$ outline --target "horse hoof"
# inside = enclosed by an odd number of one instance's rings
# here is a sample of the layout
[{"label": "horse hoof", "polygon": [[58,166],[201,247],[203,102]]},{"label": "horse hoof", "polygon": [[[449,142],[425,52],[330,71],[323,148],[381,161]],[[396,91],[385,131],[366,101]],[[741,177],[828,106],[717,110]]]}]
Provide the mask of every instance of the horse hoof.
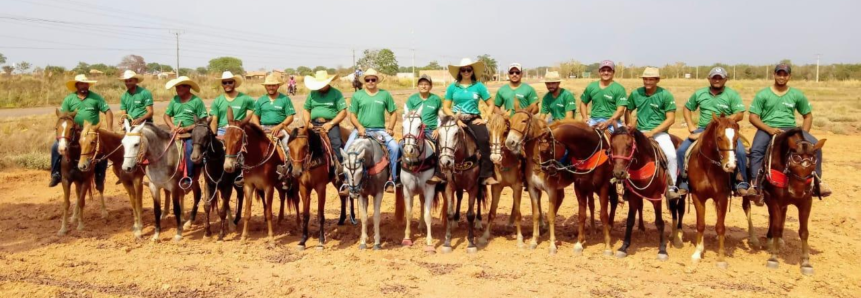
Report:
[{"label": "horse hoof", "polygon": [[669,258],[668,254],[664,253],[659,253],[657,259],[660,261],[667,261]]},{"label": "horse hoof", "polygon": [[413,241],[412,243],[411,239],[403,239],[402,242],[402,246],[408,247],[413,245]]},{"label": "horse hoof", "polygon": [[716,263],[716,266],[720,269],[727,269],[728,267],[728,263],[725,261],[720,261]]},{"label": "horse hoof", "polygon": [[373,246],[373,250],[377,251],[381,250],[381,246],[380,244],[376,244]]},{"label": "horse hoof", "polygon": [[603,254],[606,256],[613,256],[614,254],[612,250],[607,249],[605,250],[604,250]]},{"label": "horse hoof", "polygon": [[467,249],[467,253],[469,254],[473,254],[478,252],[477,247],[468,247]]},{"label": "horse hoof", "polygon": [[530,243],[529,248],[531,250],[532,250],[536,249],[538,245],[536,244],[538,243]]},{"label": "horse hoof", "polygon": [[778,269],[779,267],[779,262],[776,260],[769,260],[767,261],[767,265],[766,267],[770,269]]},{"label": "horse hoof", "polygon": [[188,222],[187,220],[183,226],[183,229],[190,229],[192,226],[192,222],[189,220]]},{"label": "horse hoof", "polygon": [[615,256],[617,258],[622,259],[620,258],[625,258],[627,255],[627,253],[622,251],[616,251]]},{"label": "horse hoof", "polygon": [[453,252],[452,247],[448,246],[444,246],[441,248],[441,252],[444,254],[447,254]]},{"label": "horse hoof", "polygon": [[812,276],[814,274],[814,270],[813,267],[808,265],[809,266],[801,266],[801,271],[802,275],[808,276]]},{"label": "horse hoof", "polygon": [[316,248],[317,251],[322,251],[326,248],[321,244],[319,245],[317,245]]},{"label": "horse hoof", "polygon": [[676,248],[683,248],[683,244],[682,240],[677,238],[673,240],[673,246]]},{"label": "horse hoof", "polygon": [[102,210],[101,214],[101,218],[103,219],[107,219],[109,215],[109,214],[106,210]]},{"label": "horse hoof", "polygon": [[435,249],[433,245],[426,245],[424,249],[424,252],[431,254],[435,254]]},{"label": "horse hoof", "polygon": [[517,248],[522,249],[524,249],[526,247],[524,243],[522,242],[518,242],[517,244]]},{"label": "horse hoof", "polygon": [[557,254],[558,249],[555,247],[551,247],[549,248],[549,252],[552,256],[553,255]]},{"label": "horse hoof", "polygon": [[173,237],[173,241],[176,242],[180,242],[182,240],[182,236],[180,235],[176,235]]},{"label": "horse hoof", "polygon": [[236,230],[236,226],[237,228],[236,224],[234,224],[231,220],[228,225],[228,228],[229,232],[235,232]]},{"label": "horse hoof", "polygon": [[359,250],[365,250],[367,247],[367,245],[365,244],[360,244],[359,246]]},{"label": "horse hoof", "polygon": [[63,236],[67,234],[67,230],[66,229],[62,229],[58,231],[57,235],[59,236]]},{"label": "horse hoof", "polygon": [[477,239],[478,244],[485,245],[488,243],[488,239],[484,237],[481,237]]},{"label": "horse hoof", "polygon": [[79,224],[76,229],[78,230],[76,231],[82,231],[84,230],[84,226],[83,224]]},{"label": "horse hoof", "polygon": [[304,251],[306,248],[306,246],[304,245],[297,245],[296,248],[298,251]]},{"label": "horse hoof", "polygon": [[155,234],[151,237],[151,241],[154,242],[158,242],[159,240],[159,234],[157,233]]}]

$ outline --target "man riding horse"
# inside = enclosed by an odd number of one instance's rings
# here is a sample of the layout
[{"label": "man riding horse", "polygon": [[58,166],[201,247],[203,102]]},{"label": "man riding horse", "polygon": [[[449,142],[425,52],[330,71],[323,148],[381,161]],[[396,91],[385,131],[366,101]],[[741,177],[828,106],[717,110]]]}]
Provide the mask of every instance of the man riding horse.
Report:
[{"label": "man riding horse", "polygon": [[[277,91],[283,83],[274,73],[267,76],[262,84],[266,88],[267,94],[260,97],[254,105],[254,114],[251,121],[256,124],[264,128],[265,131],[270,132],[275,136],[280,139],[281,146],[286,156],[289,150],[288,146],[289,134],[286,129],[293,122],[295,113],[294,107],[290,98],[284,94]],[[278,171],[279,175],[286,178],[288,174],[287,160],[285,158],[285,165],[279,166]]]},{"label": "man riding horse", "polygon": [[577,108],[577,102],[573,93],[566,89],[560,87],[561,82],[561,78],[558,72],[555,71],[545,74],[544,82],[548,91],[542,99],[541,104],[540,114],[546,118],[548,123],[565,119],[573,119]]},{"label": "man riding horse", "polygon": [[346,116],[346,111],[347,105],[341,92],[329,84],[339,76],[336,74],[330,75],[324,70],[315,72],[315,76],[304,76],[304,84],[310,91],[303,107],[303,118],[305,122],[305,127],[311,128],[312,127],[320,129],[323,134],[326,134],[331,149],[329,154],[334,155],[335,181],[340,181],[342,169],[341,164],[343,160],[340,151],[342,147],[341,130],[339,124]]},{"label": "man riding horse", "polygon": [[[590,83],[586,88],[581,96],[580,111],[582,118],[591,126],[597,127],[602,130],[608,129],[612,133],[616,125],[621,125],[620,119],[624,116],[627,104],[626,91],[622,85],[614,81],[615,67],[615,63],[610,60],[605,60],[601,62],[599,69],[600,80]],[[591,110],[587,112],[586,106],[591,102]]]},{"label": "man riding horse", "polygon": [[[221,78],[221,83],[224,93],[215,98],[210,107],[210,127],[212,131],[216,133],[218,137],[223,137],[229,120],[233,120],[245,122],[250,121],[254,108],[255,100],[249,96],[237,90],[238,87],[242,85],[243,81],[242,76],[233,74],[229,71],[224,71]],[[235,119],[227,119],[227,109],[231,107]]]},{"label": "man riding horse", "polygon": [[123,93],[120,100],[120,111],[119,124],[127,117],[131,120],[131,125],[137,125],[144,122],[153,123],[153,96],[148,90],[139,85],[144,79],[143,75],[138,74],[131,70],[126,70],[120,80],[123,81],[128,91]]},{"label": "man riding horse", "polygon": [[[187,77],[183,76],[170,81],[166,86],[167,89],[175,88],[176,94],[170,102],[165,112],[164,119],[172,133],[182,135],[190,133],[195,124],[195,118],[203,118],[207,116],[205,105],[201,99],[190,91],[201,92],[198,84]],[[194,163],[191,159],[191,155],[193,151],[193,141],[190,136],[183,140],[184,159],[186,166],[186,173],[194,173]]]},{"label": "man riding horse", "polygon": [[528,84],[522,84],[522,67],[520,63],[512,63],[509,67],[508,71],[509,77],[509,83],[500,87],[496,94],[494,101],[494,110],[500,114],[502,109],[514,116],[515,110],[524,109],[534,114],[538,111],[538,97],[535,89]]},{"label": "man riding horse", "polygon": [[[74,79],[65,83],[68,90],[73,92],[66,96],[61,105],[60,112],[76,112],[74,120],[77,127],[74,133],[79,133],[83,126],[85,120],[94,125],[100,124],[100,113],[104,113],[106,118],[108,131],[112,130],[113,119],[113,115],[106,101],[99,95],[89,90],[90,86],[97,82],[94,80],[89,80],[85,74],[76,75]],[[63,136],[66,138],[60,138],[51,146],[51,180],[48,187],[53,187],[60,183],[62,179],[61,172],[61,156],[59,152],[60,143],[64,142],[63,146],[74,146],[69,142],[74,136]],[[108,160],[103,160],[94,167],[97,189],[103,189]]]},{"label": "man riding horse", "polygon": [[[430,92],[433,86],[431,76],[423,75],[418,79],[417,86],[419,92],[412,95],[408,98],[404,106],[404,116],[414,112],[421,111],[421,119],[424,126],[424,138],[431,139],[436,145],[438,140],[439,113],[442,108],[442,99],[437,95]],[[427,181],[430,184],[438,184],[444,180],[437,164],[434,172],[434,176]]]}]

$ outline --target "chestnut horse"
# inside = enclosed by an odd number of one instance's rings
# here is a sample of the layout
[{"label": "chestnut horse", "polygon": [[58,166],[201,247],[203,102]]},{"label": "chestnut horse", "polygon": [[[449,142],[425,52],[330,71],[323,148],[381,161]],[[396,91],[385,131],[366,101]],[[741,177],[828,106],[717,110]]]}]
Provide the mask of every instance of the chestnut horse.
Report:
[{"label": "chestnut horse", "polygon": [[[605,255],[612,255],[610,240],[610,230],[618,201],[615,190],[611,188],[609,183],[612,173],[612,166],[608,161],[607,151],[609,147],[608,139],[604,132],[591,127],[583,122],[571,120],[562,120],[548,126],[544,120],[525,111],[518,111],[511,118],[511,129],[505,143],[506,147],[514,153],[525,155],[527,159],[526,172],[530,175],[529,190],[531,198],[537,198],[540,191],[547,192],[551,205],[556,207],[548,213],[550,236],[550,253],[555,253],[557,249],[555,230],[556,211],[562,203],[557,191],[573,183],[579,207],[578,222],[578,240],[574,248],[575,254],[582,254],[585,241],[586,211],[587,205],[593,205],[593,197],[597,192],[601,205],[600,219],[603,225]],[[537,247],[538,227],[538,214],[533,210],[534,232],[531,247]],[[592,229],[596,229],[593,218]]]},{"label": "chestnut horse", "polygon": [[[58,151],[62,155],[61,166],[62,185],[64,193],[64,197],[61,220],[61,227],[57,234],[63,236],[68,232],[67,225],[67,218],[70,225],[74,221],[78,222],[77,230],[81,231],[84,227],[82,220],[83,216],[83,209],[85,205],[85,197],[89,191],[91,200],[95,174],[93,170],[85,171],[80,170],[77,166],[78,160],[82,151],[79,142],[80,127],[74,121],[77,112],[62,112],[56,109],[56,114],[58,117],[55,128],[55,132],[58,143]],[[68,211],[70,204],[70,193],[72,184],[75,184],[77,200],[71,219],[68,216]],[[106,219],[107,213],[102,190],[99,190],[100,194],[102,209],[102,217]]]},{"label": "chestnut horse", "polygon": [[810,248],[808,242],[808,223],[811,209],[815,170],[817,161],[816,153],[824,146],[826,139],[820,140],[814,144],[804,139],[801,129],[797,128],[785,132],[774,137],[763,166],[768,183],[763,183],[763,192],[769,215],[769,227],[767,237],[768,248],[771,255],[767,263],[769,268],[775,269],[780,265],[777,257],[782,241],[787,209],[790,204],[797,207],[799,215],[799,235],[802,241],[801,272],[805,275],[812,275],[814,271],[809,259]]}]

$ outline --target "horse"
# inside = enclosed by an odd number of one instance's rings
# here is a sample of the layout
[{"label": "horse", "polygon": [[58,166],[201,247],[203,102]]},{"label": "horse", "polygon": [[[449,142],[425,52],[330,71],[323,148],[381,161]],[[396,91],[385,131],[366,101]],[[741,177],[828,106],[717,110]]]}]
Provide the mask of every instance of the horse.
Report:
[{"label": "horse", "polygon": [[354,74],[354,77],[351,84],[354,89],[355,93],[356,92],[363,89],[363,84],[360,80],[360,77]]},{"label": "horse", "polygon": [[344,160],[343,167],[346,178],[344,186],[348,189],[351,200],[358,199],[361,222],[361,235],[358,249],[363,250],[367,248],[367,243],[368,196],[374,196],[374,243],[373,250],[381,250],[381,238],[379,229],[381,216],[381,206],[385,184],[390,176],[390,169],[389,162],[396,162],[388,160],[387,151],[379,142],[369,137],[362,137],[356,139],[347,150],[340,149]]},{"label": "horse", "polygon": [[[718,252],[716,265],[724,270],[728,265],[724,258],[725,254],[724,244],[725,240],[725,218],[731,195],[732,176],[736,169],[735,146],[740,136],[738,123],[722,114],[719,116],[715,114],[709,124],[689,151],[689,158],[687,172],[690,188],[690,192],[697,214],[697,235],[695,241],[696,249],[692,257],[692,262],[697,263],[701,260],[704,249],[703,236],[705,228],[705,202],[709,199],[714,199],[717,211],[717,221],[715,227],[718,238]],[[751,219],[751,207],[749,199],[743,199],[742,205],[747,217],[750,238],[749,242],[752,247],[759,247],[758,241],[753,232],[753,227]]]},{"label": "horse", "polygon": [[93,125],[85,121],[79,142],[81,149],[81,157],[78,163],[78,168],[83,172],[90,171],[94,165],[105,159],[109,160],[112,164],[113,171],[123,185],[127,192],[131,204],[134,221],[132,229],[135,238],[139,240],[141,236],[143,224],[142,223],[143,178],[145,174],[143,169],[137,168],[130,172],[123,171],[121,167],[123,160],[124,152],[122,142],[124,135],[101,129],[101,124]]},{"label": "horse", "polygon": [[406,115],[403,122],[403,148],[401,181],[403,185],[403,204],[405,208],[406,220],[405,235],[401,245],[412,246],[411,233],[411,228],[413,196],[418,194],[421,204],[421,220],[419,220],[419,229],[426,228],[426,242],[424,250],[428,253],[435,253],[435,249],[432,243],[431,229],[432,219],[432,211],[439,202],[439,196],[436,192],[438,185],[431,185],[426,182],[433,177],[435,169],[438,163],[437,155],[434,151],[433,141],[426,138],[424,131],[425,127],[422,121],[421,113],[423,106],[417,110]]},{"label": "horse", "polygon": [[[670,183],[666,167],[666,158],[657,146],[639,130],[623,127],[618,128],[611,136],[610,144],[611,158],[613,165],[613,183],[617,185],[617,190],[629,204],[629,209],[624,240],[622,245],[616,253],[617,258],[623,258],[627,256],[627,250],[631,242],[631,233],[638,210],[642,221],[643,199],[652,203],[655,212],[656,226],[659,233],[659,246],[658,259],[663,261],[669,258],[666,248],[666,241],[664,231],[664,221],[662,217],[661,206],[662,197],[666,192]],[[668,204],[675,220],[678,212],[677,208],[683,206],[683,199],[675,199],[673,204]],[[670,135],[676,148],[681,141],[678,137]],[[673,225],[673,237],[677,236],[675,225],[679,224],[674,220]]]},{"label": "horse", "polygon": [[[82,150],[79,144],[79,139],[80,127],[73,121],[78,112],[62,112],[56,109],[56,114],[58,118],[55,127],[55,132],[58,143],[58,151],[62,155],[61,166],[62,185],[64,194],[63,208],[62,206],[61,227],[57,234],[62,236],[68,233],[67,224],[67,217],[69,224],[78,221],[77,231],[82,231],[84,227],[83,222],[83,209],[85,205],[85,197],[89,192],[91,200],[93,197],[92,190],[94,182],[94,171],[82,171],[76,165]],[[77,199],[71,218],[68,217],[68,211],[70,204],[70,195],[72,183],[75,186]],[[107,218],[107,210],[104,202],[103,189],[99,189],[99,194],[101,201],[101,212],[102,218]]]},{"label": "horse", "polygon": [[[274,237],[272,213],[272,208],[274,200],[274,192],[277,187],[283,210],[285,196],[289,201],[286,205],[291,208],[298,205],[298,197],[293,190],[289,196],[280,186],[280,181],[276,169],[285,161],[279,157],[277,151],[278,144],[258,125],[248,122],[234,121],[233,109],[228,109],[227,115],[228,123],[223,139],[225,151],[225,156],[223,168],[226,173],[241,173],[244,180],[244,193],[257,195],[264,205],[264,215],[268,230],[269,243],[274,244]],[[246,241],[248,236],[248,229],[251,217],[251,206],[253,200],[249,200],[245,206],[244,215],[243,230],[240,241]]]},{"label": "horse", "polygon": [[[515,224],[517,232],[517,247],[524,247],[521,225],[521,216],[520,207],[523,188],[525,167],[522,163],[522,159],[503,146],[510,129],[510,116],[506,113],[488,118],[487,127],[489,132],[491,153],[490,159],[494,164],[499,183],[491,186],[491,192],[492,198],[488,215],[487,226],[483,235],[479,240],[480,243],[487,243],[491,230],[493,220],[496,216],[496,212],[503,187],[510,187],[513,192],[513,202],[512,209],[509,219],[509,225]],[[537,204],[532,207],[537,208],[541,223],[540,228],[546,229],[547,225],[541,208],[540,191],[537,197],[532,202]],[[560,198],[564,196],[564,191],[559,189],[557,194]]]},{"label": "horse", "polygon": [[[467,253],[477,253],[475,229],[481,229],[480,207],[485,198],[486,186],[480,185],[479,176],[479,170],[480,154],[474,137],[464,129],[460,128],[457,124],[457,116],[444,115],[440,117],[439,138],[440,155],[439,160],[441,170],[446,176],[447,181],[444,193],[447,216],[446,235],[442,250],[443,254],[452,252],[451,241],[451,229],[456,226],[459,217],[460,205],[464,191],[469,195],[467,216],[468,224],[468,239]],[[458,202],[453,202],[456,195]],[[479,210],[478,216],[474,210]]]},{"label": "horse", "polygon": [[[330,152],[334,148],[327,148],[329,142],[324,142],[322,138],[326,138],[325,134],[319,132],[314,128],[302,127],[292,129],[288,145],[289,149],[290,175],[292,179],[296,179],[298,186],[298,193],[301,197],[303,206],[301,218],[297,217],[297,222],[302,229],[302,236],[297,247],[303,251],[308,238],[310,214],[311,191],[316,191],[318,204],[319,238],[318,249],[323,249],[325,242],[325,209],[327,184],[331,183],[338,190],[343,184],[336,179]],[[342,217],[338,223],[343,225],[347,196],[340,197],[342,209]],[[352,220],[355,220],[353,215]]]},{"label": "horse", "polygon": [[[210,215],[213,209],[217,207],[216,193],[220,193],[222,205],[218,214],[221,220],[221,229],[217,240],[223,240],[227,230],[234,230],[236,225],[241,219],[241,214],[244,198],[244,188],[233,183],[239,176],[240,172],[227,173],[223,168],[225,156],[224,145],[209,128],[208,118],[198,118],[195,114],[195,121],[191,132],[192,138],[192,148],[191,161],[198,167],[202,167],[205,182],[204,203],[204,210],[206,217],[204,224],[204,237],[212,236],[210,225]],[[237,195],[237,206],[235,218],[231,218],[229,205],[231,195],[235,188]],[[190,222],[194,221],[198,206],[198,201],[195,202],[192,208]]]},{"label": "horse", "polygon": [[769,225],[767,237],[767,243],[770,256],[767,262],[767,267],[773,269],[778,268],[779,262],[777,258],[782,242],[787,209],[789,205],[797,206],[799,221],[799,235],[802,241],[801,250],[801,272],[805,275],[812,275],[814,271],[809,259],[810,248],[808,242],[808,222],[812,205],[812,195],[816,163],[816,151],[821,150],[827,139],[820,140],[814,144],[805,140],[801,128],[795,128],[774,137],[763,166],[765,178],[768,183],[763,183],[762,189],[769,214]]},{"label": "horse", "polygon": [[191,180],[190,187],[197,202],[200,197],[200,188],[197,178],[200,172],[197,168],[187,178],[184,169],[185,163],[182,159],[183,154],[175,140],[177,134],[171,134],[148,123],[143,123],[132,127],[127,120],[124,120],[124,128],[127,132],[122,140],[124,151],[122,169],[127,172],[137,171],[139,166],[146,165],[145,173],[149,180],[150,191],[153,197],[155,224],[155,231],[151,241],[158,241],[161,230],[161,221],[160,190],[165,189],[170,193],[177,224],[177,230],[173,240],[179,242],[182,238],[183,225],[182,220],[182,206],[181,201],[187,191],[179,184],[187,179]]},{"label": "horse", "polygon": [[[581,255],[585,241],[586,208],[594,206],[593,194],[597,193],[602,207],[600,216],[603,226],[605,255],[612,255],[610,243],[610,232],[618,200],[614,189],[609,187],[613,166],[607,162],[608,157],[606,151],[609,147],[609,142],[605,133],[583,122],[571,120],[558,121],[548,126],[545,121],[526,111],[517,111],[510,121],[512,125],[504,146],[515,154],[527,156],[526,171],[530,175],[529,186],[530,197],[537,198],[541,190],[547,193],[553,210],[548,213],[550,237],[550,254],[556,253],[557,249],[555,233],[555,217],[562,200],[558,195],[558,191],[573,183],[579,207],[578,239],[574,249],[575,254]],[[530,247],[534,249],[537,245],[538,229],[538,215],[533,212],[534,232]],[[596,229],[593,216],[592,229]],[[567,159],[571,159],[570,165]]]}]

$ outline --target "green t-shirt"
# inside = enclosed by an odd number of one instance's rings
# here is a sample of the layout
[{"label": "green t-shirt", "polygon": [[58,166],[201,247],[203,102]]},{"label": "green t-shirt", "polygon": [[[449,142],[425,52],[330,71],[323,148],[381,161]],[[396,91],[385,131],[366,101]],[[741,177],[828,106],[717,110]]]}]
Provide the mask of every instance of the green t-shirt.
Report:
[{"label": "green t-shirt", "polygon": [[592,102],[590,114],[590,118],[608,118],[612,117],[618,107],[627,106],[626,91],[622,85],[614,81],[604,89],[600,89],[600,81],[596,81],[589,84],[581,95],[581,101],[585,104]]},{"label": "green t-shirt", "polygon": [[511,116],[515,114],[514,103],[515,101],[519,103],[519,109],[523,109],[538,101],[538,96],[534,88],[527,84],[523,83],[516,89],[511,88],[510,84],[506,84],[499,89],[494,100],[494,104],[498,107],[504,107],[505,110],[510,111]]},{"label": "green t-shirt", "polygon": [[546,93],[542,100],[540,114],[551,114],[553,121],[564,119],[568,111],[576,111],[577,103],[574,94],[562,87],[558,97],[554,98],[552,93]]},{"label": "green t-shirt", "polygon": [[141,117],[147,113],[146,108],[153,106],[153,98],[151,92],[141,86],[137,86],[134,94],[132,94],[127,91],[122,94],[120,102],[120,110],[125,111],[127,115],[134,119]]},{"label": "green t-shirt", "polygon": [[347,108],[346,102],[341,92],[333,87],[330,87],[328,91],[324,94],[318,91],[311,91],[306,100],[303,107],[304,109],[309,111],[311,120],[319,118],[323,118],[327,120],[330,120],[336,117],[339,112]]},{"label": "green t-shirt", "polygon": [[684,106],[691,111],[696,111],[698,107],[700,110],[698,125],[699,128],[704,128],[711,122],[713,113],[719,115],[722,113],[727,116],[745,111],[745,107],[738,93],[728,87],[724,87],[724,91],[715,96],[712,95],[708,86],[695,91]]},{"label": "green t-shirt", "polygon": [[421,113],[422,121],[427,129],[434,130],[438,127],[438,114],[442,107],[442,99],[438,96],[431,93],[427,99],[422,99],[420,94],[416,93],[408,98],[406,104],[406,109],[409,111],[414,111],[420,108],[422,109]]},{"label": "green t-shirt", "polygon": [[637,129],[641,131],[650,131],[659,126],[662,122],[666,120],[666,113],[677,110],[674,97],[668,90],[658,87],[655,93],[650,96],[646,94],[645,88],[641,87],[633,91],[628,97],[628,101],[627,110],[636,111],[637,123]]},{"label": "green t-shirt", "polygon": [[752,102],[749,110],[751,114],[757,114],[765,124],[771,127],[778,128],[782,128],[797,127],[794,112],[797,111],[803,116],[812,112],[812,107],[807,98],[800,90],[790,87],[788,91],[783,95],[779,96],[772,91],[770,87],[764,89],[757,93]]},{"label": "green t-shirt", "polygon": [[478,105],[480,101],[488,100],[490,98],[490,94],[486,87],[480,82],[476,82],[468,87],[461,86],[458,82],[454,82],[448,87],[444,97],[446,101],[453,101],[452,112],[456,113],[459,112],[467,114],[478,115],[480,112]]},{"label": "green t-shirt", "polygon": [[78,98],[76,93],[72,93],[66,96],[62,102],[60,110],[63,112],[77,112],[74,120],[76,124],[83,126],[85,120],[94,125],[100,123],[100,113],[107,112],[110,108],[104,99],[99,95],[91,91],[87,95],[83,100]]},{"label": "green t-shirt", "polygon": [[389,92],[381,89],[374,95],[369,95],[364,89],[355,92],[351,100],[349,111],[355,114],[360,124],[366,128],[385,128],[385,111],[391,113],[397,110],[393,98]]},{"label": "green t-shirt", "polygon": [[282,123],[288,116],[297,114],[289,97],[279,92],[275,100],[270,99],[268,94],[260,97],[256,102],[254,112],[260,119],[261,125],[276,125]]},{"label": "green t-shirt", "polygon": [[227,112],[227,107],[230,106],[233,110],[234,120],[239,121],[244,120],[248,111],[253,111],[254,109],[255,100],[249,96],[241,92],[238,92],[236,97],[231,101],[227,101],[225,94],[218,96],[213,102],[210,109],[210,115],[218,116],[218,128],[228,125]]},{"label": "green t-shirt", "polygon": [[199,118],[207,117],[206,109],[202,100],[194,94],[190,99],[184,103],[180,100],[179,96],[174,96],[166,109],[165,114],[173,118],[173,123],[175,126],[186,127],[194,124],[195,115]]}]

